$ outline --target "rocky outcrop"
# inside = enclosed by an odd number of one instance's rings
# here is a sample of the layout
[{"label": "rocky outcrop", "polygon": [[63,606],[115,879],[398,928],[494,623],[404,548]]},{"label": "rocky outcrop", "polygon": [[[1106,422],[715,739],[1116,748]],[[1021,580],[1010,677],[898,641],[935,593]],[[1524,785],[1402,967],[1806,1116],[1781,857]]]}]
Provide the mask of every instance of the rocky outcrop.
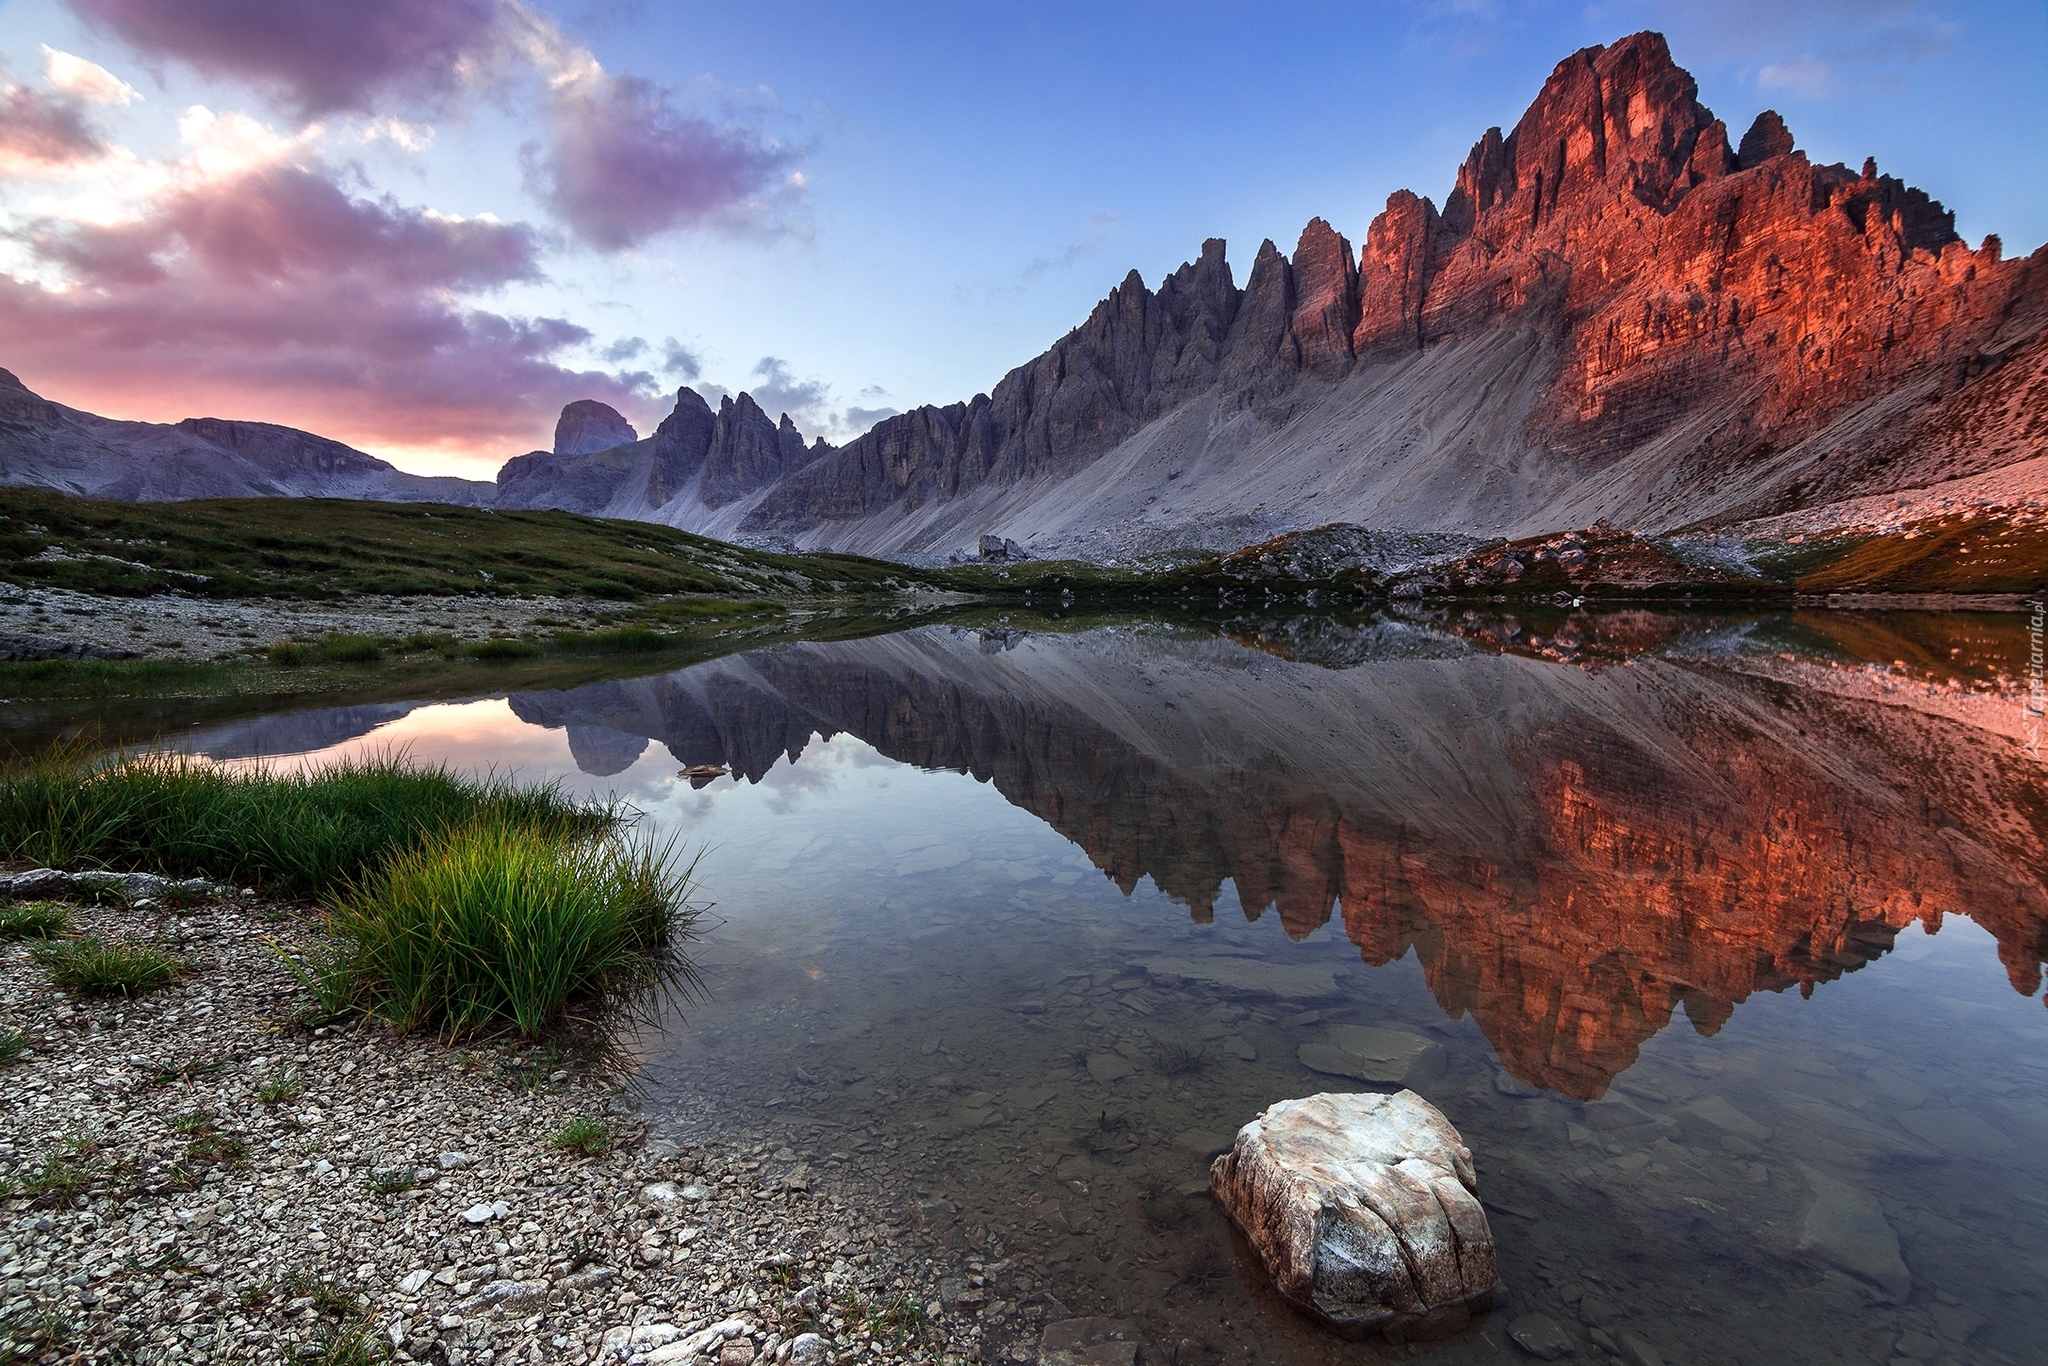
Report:
[{"label": "rocky outcrop", "polygon": [[585,455],[638,441],[638,434],[628,421],[611,406],[597,400],[578,400],[565,405],[558,419],[552,448],[555,455]]},{"label": "rocky outcrop", "polygon": [[1479,1200],[1472,1154],[1443,1114],[1411,1090],[1392,1095],[1327,1093],[1276,1103],[1238,1132],[1232,1150],[1212,1163],[1211,1185],[1217,1201],[1257,1251],[1281,1296],[1341,1328],[1381,1327],[1391,1321],[1490,1305],[1496,1279],[1494,1239]]},{"label": "rocky outcrop", "polygon": [[117,421],[55,403],[34,394],[12,373],[0,369],[0,484],[46,488],[85,496],[130,501],[168,501],[192,498],[306,496],[485,505],[495,500],[495,486],[477,481],[412,475],[345,444],[286,426],[209,418],[189,418],[174,424]]},{"label": "rocky outcrop", "polygon": [[[1996,238],[1970,249],[1941,204],[1874,168],[1812,165],[1774,111],[1759,115],[1736,147],[1658,35],[1647,32],[1561,61],[1513,131],[1489,130],[1473,147],[1441,207],[1404,189],[1367,228],[1360,257],[1327,221],[1311,220],[1290,258],[1262,243],[1240,291],[1216,240],[1152,292],[1134,272],[1072,333],[973,401],[901,414],[769,489],[742,524],[823,547],[933,553],[966,546],[994,508],[1038,544],[1075,554],[1178,543],[1226,548],[1337,519],[1385,527],[1536,535],[1606,517],[1651,530],[1779,512],[1812,500],[1914,487],[1915,469],[1859,455],[1902,419],[1933,426],[1999,359],[2029,346],[2048,320],[2048,258],[2005,261]],[[2021,460],[2048,453],[2048,434],[2028,433],[1996,458]]]}]

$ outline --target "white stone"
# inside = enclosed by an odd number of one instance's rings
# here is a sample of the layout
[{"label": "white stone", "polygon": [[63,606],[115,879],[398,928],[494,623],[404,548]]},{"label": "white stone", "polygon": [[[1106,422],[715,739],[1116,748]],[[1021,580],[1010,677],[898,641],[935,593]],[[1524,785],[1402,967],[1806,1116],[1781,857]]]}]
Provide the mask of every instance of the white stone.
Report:
[{"label": "white stone", "polygon": [[823,1366],[829,1359],[829,1349],[824,1339],[816,1333],[805,1333],[792,1340],[788,1345],[788,1353],[786,1359],[790,1366]]},{"label": "white stone", "polygon": [[465,1210],[462,1216],[465,1221],[473,1225],[487,1222],[494,1217],[494,1206],[488,1203],[480,1203]]},{"label": "white stone", "polygon": [[671,1363],[688,1363],[715,1344],[748,1332],[751,1326],[748,1320],[741,1318],[730,1318],[681,1339],[657,1348],[647,1354],[648,1366],[667,1366]]},{"label": "white stone", "polygon": [[398,1282],[398,1288],[401,1294],[410,1295],[416,1294],[430,1281],[432,1274],[429,1270],[422,1268],[410,1272]]},{"label": "white stone", "polygon": [[1303,1308],[1341,1326],[1368,1326],[1490,1297],[1496,1278],[1494,1242],[1478,1194],[1471,1154],[1447,1119],[1423,1098],[1406,1089],[1394,1095],[1325,1093],[1277,1103],[1239,1131],[1232,1149],[1211,1166],[1211,1182],[1218,1201],[1260,1254],[1280,1294]]}]

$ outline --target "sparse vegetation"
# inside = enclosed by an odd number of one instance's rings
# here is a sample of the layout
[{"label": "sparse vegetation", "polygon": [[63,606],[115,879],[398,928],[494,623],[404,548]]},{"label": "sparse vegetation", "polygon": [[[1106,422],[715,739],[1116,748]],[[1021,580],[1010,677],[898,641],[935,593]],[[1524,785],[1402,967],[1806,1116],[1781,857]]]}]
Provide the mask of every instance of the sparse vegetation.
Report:
[{"label": "sparse vegetation", "polygon": [[257,1099],[263,1105],[272,1107],[292,1101],[300,1093],[301,1085],[297,1069],[289,1069],[283,1073],[266,1080],[257,1090]]},{"label": "sparse vegetation", "polygon": [[56,986],[75,995],[131,997],[162,989],[178,981],[185,967],[176,957],[150,945],[121,940],[104,940],[91,936],[42,943],[31,951],[35,961],[46,969]]},{"label": "sparse vegetation", "polygon": [[25,1033],[18,1030],[0,1029],[0,1066],[13,1062],[29,1050],[29,1040]]},{"label": "sparse vegetation", "polygon": [[64,1315],[52,1307],[23,1303],[0,1312],[0,1366],[14,1366],[18,1363],[59,1359],[60,1350],[72,1343],[75,1337],[75,1328]]},{"label": "sparse vegetation", "polygon": [[1156,1051],[1157,1063],[1162,1074],[1171,1077],[1189,1076],[1201,1072],[1207,1063],[1207,1048],[1201,1044],[1176,1038],[1160,1041]]},{"label": "sparse vegetation", "polygon": [[412,1168],[381,1168],[370,1171],[366,1178],[366,1183],[373,1192],[382,1195],[396,1194],[411,1189],[417,1184]]},{"label": "sparse vegetation", "polygon": [[601,1157],[611,1150],[611,1138],[608,1128],[601,1122],[582,1117],[575,1117],[561,1130],[550,1136],[549,1143],[562,1151],[588,1157]]},{"label": "sparse vegetation", "polygon": [[0,940],[36,939],[43,940],[57,938],[69,932],[71,921],[69,909],[58,903],[0,903]]}]

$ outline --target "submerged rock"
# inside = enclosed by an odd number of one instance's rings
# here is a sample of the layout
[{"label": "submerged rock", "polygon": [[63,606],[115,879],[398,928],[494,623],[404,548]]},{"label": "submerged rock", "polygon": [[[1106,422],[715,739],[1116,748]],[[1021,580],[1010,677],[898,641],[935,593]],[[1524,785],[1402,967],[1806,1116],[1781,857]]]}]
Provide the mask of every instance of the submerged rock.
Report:
[{"label": "submerged rock", "polygon": [[1801,1215],[1797,1248],[1877,1288],[1889,1302],[1904,1303],[1911,1295],[1913,1279],[1902,1259],[1897,1236],[1876,1200],[1866,1192],[1800,1162],[1809,1191]]},{"label": "submerged rock", "polygon": [[1494,1240],[1479,1201],[1471,1153],[1448,1120],[1422,1097],[1406,1089],[1394,1095],[1325,1093],[1277,1103],[1239,1131],[1232,1149],[1211,1166],[1211,1184],[1219,1202],[1259,1254],[1283,1298],[1342,1329],[1382,1327],[1407,1319],[1461,1320],[1466,1310],[1488,1307],[1496,1280]]}]

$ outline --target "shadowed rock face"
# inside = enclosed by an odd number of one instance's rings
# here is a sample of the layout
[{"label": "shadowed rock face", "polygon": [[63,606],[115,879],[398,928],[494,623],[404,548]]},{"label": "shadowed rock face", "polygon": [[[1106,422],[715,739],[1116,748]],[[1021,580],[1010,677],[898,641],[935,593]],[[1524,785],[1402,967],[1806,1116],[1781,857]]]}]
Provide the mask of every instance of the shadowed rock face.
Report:
[{"label": "shadowed rock face", "polygon": [[752,781],[818,734],[851,733],[905,763],[970,772],[1081,845],[1127,892],[1146,876],[1206,920],[1227,880],[1250,919],[1274,908],[1286,933],[1302,938],[1336,915],[1367,961],[1384,964],[1413,951],[1446,1011],[1474,1015],[1508,1067],[1523,1079],[1579,1098],[1597,1098],[1681,1004],[1695,1029],[1711,1034],[1755,990],[1811,989],[1884,953],[1901,927],[1961,911],[1993,931],[2016,988],[2032,994],[2048,951],[2048,899],[2034,768],[2006,740],[1910,712],[1812,694],[1781,694],[1748,677],[1646,660],[1599,674],[1511,657],[1384,661],[1336,671],[1284,662],[1226,644],[1031,636],[989,653],[974,636],[930,629],[877,640],[779,647],[661,677],[511,699],[523,720],[661,739],[680,762],[723,764]]}]

